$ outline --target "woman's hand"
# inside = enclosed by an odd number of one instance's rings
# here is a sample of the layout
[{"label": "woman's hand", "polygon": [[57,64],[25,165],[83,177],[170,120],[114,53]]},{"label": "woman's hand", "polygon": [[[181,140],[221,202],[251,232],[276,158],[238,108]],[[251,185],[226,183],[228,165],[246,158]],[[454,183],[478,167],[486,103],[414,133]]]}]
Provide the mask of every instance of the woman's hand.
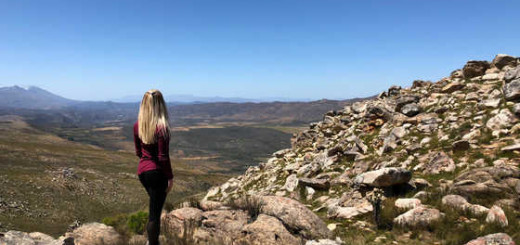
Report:
[{"label": "woman's hand", "polygon": [[169,179],[168,181],[168,185],[166,191],[166,193],[169,193],[171,190],[173,186],[173,179]]}]

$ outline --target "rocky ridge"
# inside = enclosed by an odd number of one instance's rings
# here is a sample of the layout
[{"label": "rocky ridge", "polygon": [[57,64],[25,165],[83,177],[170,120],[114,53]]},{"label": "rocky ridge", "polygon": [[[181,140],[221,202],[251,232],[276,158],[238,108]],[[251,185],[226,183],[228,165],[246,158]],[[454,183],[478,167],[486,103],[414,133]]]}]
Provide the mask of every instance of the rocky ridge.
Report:
[{"label": "rocky ridge", "polygon": [[[185,207],[163,214],[162,221],[165,232],[193,244],[304,244],[308,245],[363,244],[514,244],[520,240],[520,172],[519,168],[520,138],[520,60],[516,56],[498,55],[491,61],[469,61],[463,68],[436,82],[416,80],[410,88],[394,86],[381,93],[377,98],[354,103],[339,111],[326,112],[322,121],[310,124],[308,129],[294,135],[291,148],[278,151],[268,160],[250,168],[242,175],[230,179],[222,185],[211,188],[196,207]],[[40,239],[38,234],[9,232],[0,237],[0,244],[8,239]],[[60,245],[68,237],[73,237],[77,243],[88,236],[69,233],[58,241]],[[88,244],[118,244],[110,241]],[[24,244],[54,244],[34,242]],[[81,226],[74,231],[81,232]],[[109,231],[107,237],[113,237]]]}]

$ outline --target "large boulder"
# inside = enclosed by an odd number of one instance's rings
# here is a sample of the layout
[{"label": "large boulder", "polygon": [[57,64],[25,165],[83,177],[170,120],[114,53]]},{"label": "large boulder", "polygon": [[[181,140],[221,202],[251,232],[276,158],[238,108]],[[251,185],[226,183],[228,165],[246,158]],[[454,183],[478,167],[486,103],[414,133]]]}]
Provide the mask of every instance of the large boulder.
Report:
[{"label": "large boulder", "polygon": [[71,232],[67,233],[64,237],[72,237],[76,245],[115,245],[122,244],[123,241],[121,235],[117,233],[113,227],[103,224],[93,222],[95,223],[89,223],[82,225]]},{"label": "large boulder", "polygon": [[520,172],[518,168],[513,166],[495,166],[491,167],[488,167],[473,169],[463,172],[454,179],[454,183],[450,188],[450,192],[458,194],[467,197],[486,195],[512,195],[516,192],[506,183],[508,179],[516,179],[520,178]]},{"label": "large boulder", "polygon": [[202,219],[203,212],[196,208],[188,207],[177,209],[162,216],[161,219],[164,229],[168,230],[168,232],[172,234],[176,234],[177,236],[182,238],[184,235],[186,227],[195,226],[199,226]]},{"label": "large boulder", "polygon": [[463,74],[465,78],[471,78],[484,75],[486,70],[490,67],[489,63],[486,61],[478,61],[474,60],[472,61],[468,61],[464,67],[463,68]]},{"label": "large boulder", "polygon": [[325,190],[329,189],[330,185],[330,181],[329,180],[325,178],[321,179],[315,178],[299,178],[298,180],[301,185],[307,187],[311,187],[318,190]]},{"label": "large boulder", "polygon": [[497,54],[491,63],[491,66],[496,68],[501,69],[506,66],[515,66],[517,63],[518,59],[512,56],[511,56],[504,54]]},{"label": "large boulder", "polygon": [[503,227],[508,226],[508,220],[506,215],[502,208],[501,208],[498,206],[494,205],[489,211],[486,217],[486,222],[489,223],[496,223]]},{"label": "large boulder", "polygon": [[384,168],[377,170],[366,172],[359,175],[354,179],[354,185],[365,185],[373,187],[387,187],[399,184],[407,183],[412,178],[412,174],[409,170],[402,168],[396,168],[390,167],[392,168]]},{"label": "large boulder", "polygon": [[62,245],[63,241],[56,240],[52,237],[48,235],[38,232],[27,233],[18,231],[9,231],[5,233],[0,233],[0,244],[5,245],[11,245],[9,244],[18,245]]},{"label": "large boulder", "polygon": [[517,78],[509,83],[505,84],[503,88],[503,92],[506,100],[511,101],[518,101],[520,98],[520,78]]},{"label": "large boulder", "polygon": [[424,228],[429,227],[435,222],[441,219],[445,215],[436,209],[430,208],[423,206],[419,206],[406,212],[400,215],[393,220],[394,224],[404,227],[413,228]]},{"label": "large boulder", "polygon": [[507,82],[511,82],[513,80],[520,78],[520,66],[517,66],[516,68],[509,70],[504,74],[504,80]]},{"label": "large boulder", "polygon": [[504,128],[508,128],[514,125],[518,120],[507,108],[506,109],[502,109],[498,114],[490,118],[486,124],[486,128],[487,127],[493,130],[498,130]]},{"label": "large boulder", "polygon": [[480,237],[469,242],[464,245],[515,245],[515,243],[512,238],[508,235],[504,233],[494,233],[496,234],[491,234],[486,236]]},{"label": "large boulder", "polygon": [[262,213],[278,218],[284,224],[287,229],[293,233],[296,233],[307,239],[315,239],[326,238],[331,235],[325,223],[313,212],[299,202],[290,198],[275,196],[261,196],[262,205]]},{"label": "large boulder", "polygon": [[406,105],[401,108],[401,113],[409,117],[412,117],[420,113],[420,107],[415,103],[411,103]]},{"label": "large boulder", "polygon": [[279,244],[296,245],[300,245],[301,243],[300,239],[292,235],[277,218],[263,214],[260,214],[255,221],[249,224],[245,225],[242,229],[242,233],[244,236],[237,240],[237,244],[262,245],[275,245]]},{"label": "large boulder", "polygon": [[195,228],[193,232],[193,239],[195,244],[232,244],[241,237],[241,230],[247,223],[248,216],[246,212],[239,210],[215,210],[213,211],[208,211],[203,213],[202,218],[202,223],[201,227]]}]

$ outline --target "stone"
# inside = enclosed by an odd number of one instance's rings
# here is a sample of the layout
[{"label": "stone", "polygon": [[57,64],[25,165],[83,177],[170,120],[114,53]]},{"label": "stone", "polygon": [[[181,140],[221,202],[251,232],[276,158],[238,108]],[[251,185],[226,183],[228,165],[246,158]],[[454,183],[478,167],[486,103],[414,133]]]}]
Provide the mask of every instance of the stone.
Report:
[{"label": "stone", "polygon": [[480,106],[482,106],[484,108],[489,108],[494,109],[492,108],[497,108],[499,107],[502,100],[499,98],[497,99],[490,99],[484,100],[480,102]]},{"label": "stone", "polygon": [[517,78],[509,83],[505,84],[503,88],[503,92],[506,100],[511,101],[518,101],[520,98],[520,78]]},{"label": "stone", "polygon": [[518,117],[520,117],[520,103],[516,103],[513,107],[513,113]]},{"label": "stone", "polygon": [[456,166],[454,162],[446,153],[442,152],[437,152],[439,153],[434,153],[430,155],[430,159],[429,161],[424,167],[423,173],[428,174],[438,174],[442,172],[452,172],[455,170]]},{"label": "stone", "polygon": [[468,206],[470,203],[463,197],[459,195],[447,195],[442,198],[442,203],[443,205],[451,207],[458,210],[464,210],[466,206]]},{"label": "stone", "polygon": [[504,74],[504,79],[506,82],[507,83],[512,81],[513,80],[520,78],[520,66],[517,66],[516,68],[509,70]]},{"label": "stone", "polygon": [[113,227],[103,224],[93,222],[95,223],[89,223],[82,225],[76,229],[71,232],[66,233],[65,237],[73,237],[75,244],[103,245],[115,245],[122,244],[123,242],[121,235],[118,234]]},{"label": "stone", "polygon": [[283,188],[290,192],[293,192],[297,187],[299,183],[299,182],[298,178],[296,174],[291,174],[293,175],[288,176],[286,180],[285,185],[284,184]]},{"label": "stone", "polygon": [[412,117],[420,113],[420,107],[415,103],[411,103],[406,105],[401,108],[401,113],[409,117]]},{"label": "stone", "polygon": [[460,141],[455,141],[452,145],[452,149],[454,152],[461,151],[466,151],[470,149],[470,145],[469,141],[465,140],[458,140]]},{"label": "stone", "polygon": [[465,78],[471,78],[484,75],[486,70],[490,67],[489,63],[486,61],[478,61],[474,60],[472,61],[468,61],[464,67],[463,67],[462,71]]},{"label": "stone", "polygon": [[36,232],[29,233],[18,231],[9,231],[5,233],[0,233],[0,244],[5,245],[11,245],[9,244],[18,245],[61,245],[65,242],[58,240],[56,240],[52,237],[48,235],[42,233]]},{"label": "stone", "polygon": [[419,102],[419,97],[417,96],[413,96],[408,95],[404,96],[400,96],[400,97],[396,99],[396,104],[395,111],[400,112],[403,107],[408,104],[415,103]]},{"label": "stone", "polygon": [[421,200],[420,200],[416,198],[400,198],[395,201],[395,206],[400,209],[406,209],[406,210],[415,208],[421,205]]},{"label": "stone", "polygon": [[465,85],[459,82],[451,82],[442,88],[441,91],[443,93],[452,93],[456,91],[460,90],[465,87]]},{"label": "stone", "polygon": [[477,238],[465,244],[466,245],[515,245],[515,243],[513,239],[508,235],[504,233],[494,233],[496,234],[492,234]]},{"label": "stone", "polygon": [[319,239],[318,241],[312,240],[306,242],[305,245],[342,245],[344,244],[338,237],[336,240],[324,239]]},{"label": "stone", "polygon": [[514,66],[518,63],[517,62],[518,59],[512,56],[504,54],[497,54],[491,63],[491,66],[496,68],[501,69],[506,66]]},{"label": "stone", "polygon": [[184,208],[176,209],[166,214],[161,216],[161,222],[166,230],[170,233],[176,235],[181,238],[183,237],[185,231],[185,227],[190,225],[194,225],[198,226],[202,219],[203,211],[196,208],[188,207]]},{"label": "stone", "polygon": [[373,187],[386,187],[406,183],[411,180],[412,174],[409,170],[401,168],[382,168],[382,169],[366,172],[359,175],[354,179],[354,185],[365,185]]},{"label": "stone", "polygon": [[300,240],[291,234],[277,218],[263,214],[260,214],[255,221],[251,223],[244,226],[241,231],[244,236],[238,239],[236,244],[264,245],[275,245],[279,244],[296,245],[301,245]]},{"label": "stone", "polygon": [[311,187],[318,190],[328,190],[330,187],[330,181],[327,179],[322,179],[312,178],[314,179],[308,178],[299,178],[298,181],[301,185]]},{"label": "stone", "polygon": [[333,219],[351,219],[358,216],[372,211],[373,209],[372,205],[367,202],[366,204],[358,207],[348,207],[334,206],[330,208],[329,209],[327,215],[328,218]]},{"label": "stone", "polygon": [[499,206],[495,205],[493,206],[492,206],[488,213],[486,217],[486,222],[489,223],[496,223],[503,227],[509,226],[508,225],[508,221],[507,217],[504,212]]},{"label": "stone", "polygon": [[506,108],[507,109],[502,109],[498,114],[489,119],[487,123],[486,122],[486,127],[493,130],[499,130],[503,128],[508,128],[512,126],[513,126],[513,124],[517,122],[517,120],[515,116]]},{"label": "stone", "polygon": [[394,224],[404,227],[413,228],[424,228],[429,227],[436,221],[440,219],[445,215],[438,210],[433,208],[428,208],[424,206],[419,206],[404,213],[400,215],[393,220]]},{"label": "stone", "polygon": [[500,75],[497,73],[489,73],[491,74],[486,74],[482,76],[482,80],[489,81],[494,80],[498,80],[500,79]]},{"label": "stone", "polygon": [[331,234],[326,225],[315,213],[299,202],[290,198],[273,196],[262,196],[261,199],[263,204],[262,209],[262,213],[278,218],[289,230],[297,231],[303,237],[307,239],[313,239],[328,238]]},{"label": "stone", "polygon": [[511,145],[501,148],[501,151],[507,152],[510,151],[520,151],[520,144],[513,144],[515,145]]}]

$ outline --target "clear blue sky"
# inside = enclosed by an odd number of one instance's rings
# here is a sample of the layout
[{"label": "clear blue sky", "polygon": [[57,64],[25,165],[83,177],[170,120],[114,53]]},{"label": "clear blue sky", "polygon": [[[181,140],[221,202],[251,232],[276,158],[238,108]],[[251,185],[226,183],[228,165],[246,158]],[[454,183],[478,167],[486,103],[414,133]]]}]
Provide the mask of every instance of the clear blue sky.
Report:
[{"label": "clear blue sky", "polygon": [[481,1],[457,0],[362,1],[332,0],[268,0],[252,1],[246,0],[226,1],[222,0],[150,1],[114,0],[57,1],[51,0],[0,0],[0,86],[35,85],[72,99],[101,100],[139,94],[150,88],[159,88],[166,94],[192,94],[202,96],[234,96],[252,98],[266,97],[321,98],[350,98],[376,94],[393,84],[408,85],[415,79],[427,79],[436,80],[463,66],[468,59],[492,59],[497,52],[520,56],[519,8],[520,1],[506,0]]}]

